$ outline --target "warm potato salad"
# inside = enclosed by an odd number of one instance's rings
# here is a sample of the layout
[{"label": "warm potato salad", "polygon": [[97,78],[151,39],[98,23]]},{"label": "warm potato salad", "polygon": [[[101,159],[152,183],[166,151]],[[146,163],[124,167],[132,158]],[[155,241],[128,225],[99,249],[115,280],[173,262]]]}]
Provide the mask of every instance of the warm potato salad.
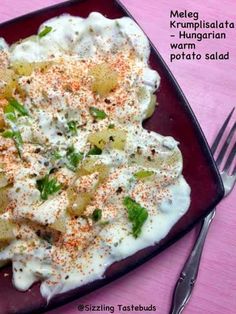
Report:
[{"label": "warm potato salad", "polygon": [[153,114],[156,104],[155,92],[160,82],[158,73],[149,67],[148,61],[150,50],[147,38],[135,23],[129,18],[110,20],[97,13],[91,13],[87,19],[65,15],[47,21],[41,25],[37,34],[9,46],[0,38],[0,249],[0,266],[11,261],[13,266],[13,283],[17,289],[26,290],[36,281],[41,281],[41,294],[48,299],[58,294],[103,277],[105,271],[109,265],[161,240],[190,206],[190,189],[182,175],[182,156],[175,139],[145,130],[141,122]]}]

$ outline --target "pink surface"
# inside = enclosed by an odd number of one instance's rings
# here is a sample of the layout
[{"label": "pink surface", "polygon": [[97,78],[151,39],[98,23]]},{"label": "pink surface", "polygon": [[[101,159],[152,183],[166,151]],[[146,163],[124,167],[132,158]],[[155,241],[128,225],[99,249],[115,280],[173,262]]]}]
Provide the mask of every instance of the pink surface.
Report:
[{"label": "pink surface", "polygon": [[[162,0],[123,0],[123,2],[131,12],[149,36],[169,66],[183,90],[193,109],[210,144],[224,118],[235,104],[236,96],[236,52],[235,29],[227,31],[227,38],[223,41],[204,41],[198,44],[197,52],[225,52],[230,51],[231,59],[224,61],[177,61],[171,64],[169,60],[171,34],[174,32],[169,30],[169,19],[170,9],[183,9],[198,11],[203,19],[235,20],[236,2],[232,0],[224,0],[224,2],[216,0],[197,1],[177,0],[168,1]],[[208,235],[203,254],[198,279],[191,300],[183,313],[198,314],[204,313],[213,314],[234,314],[236,307],[236,246],[235,242],[236,236],[236,192],[218,206],[216,217]],[[182,239],[162,253],[134,271],[111,284],[89,295],[53,311],[49,314],[73,314],[78,313],[77,306],[81,304],[102,305],[100,304],[114,305],[117,313],[126,313],[117,310],[117,304],[130,305],[153,305],[157,308],[156,313],[164,314],[168,313],[173,289],[177,278],[197,234],[197,227]],[[0,17],[1,22],[37,9],[60,2],[56,0],[1,0]],[[96,313],[110,313],[105,311],[98,311]]]}]

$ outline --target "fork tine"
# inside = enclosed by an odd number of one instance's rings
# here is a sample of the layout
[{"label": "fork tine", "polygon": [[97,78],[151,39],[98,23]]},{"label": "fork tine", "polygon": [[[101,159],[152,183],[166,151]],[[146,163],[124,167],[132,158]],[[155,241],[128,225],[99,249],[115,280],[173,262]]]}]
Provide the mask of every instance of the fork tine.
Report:
[{"label": "fork tine", "polygon": [[225,130],[233,113],[235,109],[235,107],[234,107],[226,119],[223,125],[219,131],[215,139],[211,148],[212,154],[214,154],[222,137]]},{"label": "fork tine", "polygon": [[[231,150],[226,162],[224,167],[223,171],[228,171],[235,157],[236,153],[236,142]],[[235,167],[233,172],[236,171],[236,165]]]},{"label": "fork tine", "polygon": [[219,167],[219,166],[223,159],[226,153],[228,147],[235,132],[236,128],[236,124],[235,122],[229,133],[226,140],[225,141],[223,146],[216,160],[216,163],[218,167]]},{"label": "fork tine", "polygon": [[232,174],[233,176],[236,175],[236,164],[235,166]]}]

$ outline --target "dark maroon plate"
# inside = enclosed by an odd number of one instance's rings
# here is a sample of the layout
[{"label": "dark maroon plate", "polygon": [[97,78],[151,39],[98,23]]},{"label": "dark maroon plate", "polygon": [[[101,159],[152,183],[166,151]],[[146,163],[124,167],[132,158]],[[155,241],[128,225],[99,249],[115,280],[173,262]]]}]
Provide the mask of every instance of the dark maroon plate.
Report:
[{"label": "dark maroon plate", "polygon": [[[6,267],[0,271],[0,314],[42,312],[68,302],[102,286],[128,272],[162,251],[183,236],[221,200],[224,191],[220,176],[214,162],[207,143],[198,123],[184,95],[173,76],[156,49],[152,46],[150,65],[153,69],[157,70],[161,77],[161,85],[157,95],[159,104],[153,116],[144,123],[145,128],[158,132],[164,135],[170,135],[180,142],[180,148],[183,154],[184,166],[183,173],[192,190],[191,195],[191,205],[188,211],[172,229],[166,238],[156,245],[142,250],[120,262],[115,263],[107,269],[105,279],[95,281],[90,284],[57,296],[53,299],[47,307],[45,301],[41,296],[39,290],[39,284],[35,284],[28,292],[19,292],[12,285],[11,267]],[[64,13],[86,17],[92,11],[98,11],[110,18],[117,18],[130,15],[118,1],[112,0],[78,0],[69,1],[23,16],[0,25],[0,36],[5,38],[9,44],[35,33],[42,22],[48,19]]]}]

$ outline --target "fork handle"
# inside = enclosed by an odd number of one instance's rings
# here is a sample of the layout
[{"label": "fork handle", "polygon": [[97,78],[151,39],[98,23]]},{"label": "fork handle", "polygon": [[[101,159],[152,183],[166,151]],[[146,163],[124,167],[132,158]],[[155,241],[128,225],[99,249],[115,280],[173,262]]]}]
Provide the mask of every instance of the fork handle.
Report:
[{"label": "fork handle", "polygon": [[180,314],[184,308],[188,301],[191,295],[198,273],[199,266],[202,252],[205,240],[211,223],[215,215],[215,208],[204,218],[202,225],[199,235],[196,241],[192,251],[187,260],[182,270],[176,285],[173,296],[172,305],[171,309],[170,314]]}]

